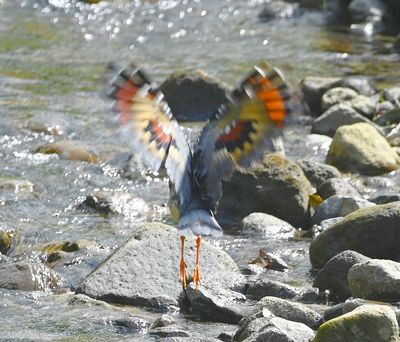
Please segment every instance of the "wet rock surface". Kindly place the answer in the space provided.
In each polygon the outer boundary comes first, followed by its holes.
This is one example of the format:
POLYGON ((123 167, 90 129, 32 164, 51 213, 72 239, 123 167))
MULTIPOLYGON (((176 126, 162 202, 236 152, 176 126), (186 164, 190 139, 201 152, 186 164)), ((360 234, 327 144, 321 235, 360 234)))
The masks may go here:
MULTIPOLYGON (((171 306, 177 306, 182 287, 179 280, 180 245, 179 236, 176 229, 162 224, 145 224, 124 244, 111 256, 85 279, 82 282, 77 290, 78 293, 83 293, 91 297, 113 302, 135 305, 142 305, 159 309, 165 310, 171 306)), ((205 242, 202 245, 201 262, 203 273, 202 283, 206 286, 221 288, 228 288, 240 282, 242 278, 234 261, 223 251, 205 242)), ((195 253, 194 238, 186 240, 186 259, 188 266, 188 270, 194 269, 195 253)))
POLYGON ((346 250, 352 250, 371 258, 379 258, 394 259, 398 258, 398 246, 400 235, 399 227, 400 207, 400 201, 387 204, 374 206, 360 209, 348 215, 315 238, 310 245, 310 260, 313 267, 318 268, 322 268, 327 261, 334 256, 339 253, 346 250))
MULTIPOLYGON (((323 163, 313 162, 309 160, 299 160, 298 163, 302 169, 305 175, 314 187, 318 189, 325 183, 329 180, 333 178, 337 179, 341 177, 341 173, 338 169, 331 165, 325 164, 323 163)), ((324 199, 330 196, 324 196, 324 195, 320 193, 320 194, 324 199)))
POLYGON ((348 179, 340 178, 330 178, 317 187, 317 193, 324 199, 337 195, 340 196, 352 197, 356 197, 360 198, 361 196, 357 189, 349 183, 348 179))

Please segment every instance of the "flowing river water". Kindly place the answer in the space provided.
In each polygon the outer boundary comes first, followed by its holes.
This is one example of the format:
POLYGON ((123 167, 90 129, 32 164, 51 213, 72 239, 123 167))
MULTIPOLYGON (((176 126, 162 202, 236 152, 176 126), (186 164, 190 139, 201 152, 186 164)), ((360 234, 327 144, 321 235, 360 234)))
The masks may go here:
MULTIPOLYGON (((212 0, 151 1, 117 0, 92 5, 68 0, 0 0, 0 205, 0 228, 13 231, 16 242, 10 254, 23 260, 41 260, 37 246, 58 241, 78 241, 83 248, 55 270, 61 275, 64 288, 72 288, 130 236, 143 222, 152 220, 170 223, 166 206, 168 198, 168 181, 135 168, 127 178, 118 173, 119 158, 128 151, 127 145, 120 139, 109 117, 109 102, 101 95, 107 78, 107 66, 110 62, 123 65, 132 60, 146 69, 155 81, 161 82, 175 70, 199 68, 220 79, 230 87, 235 86, 246 71, 265 58, 273 64, 289 65, 293 79, 300 81, 305 75, 324 76, 341 76, 359 74, 371 76, 381 87, 399 80, 398 58, 386 51, 394 37, 381 35, 370 37, 358 34, 349 34, 345 28, 326 26, 326 13, 319 11, 306 11, 299 17, 287 20, 262 21, 258 16, 264 1, 212 0), (53 141, 74 140, 97 156, 98 163, 91 163, 59 158, 54 154, 37 153, 37 149, 53 141), (107 217, 81 211, 76 207, 85 197, 100 192, 110 197, 120 214, 107 217), (45 132, 49 127, 53 134, 45 132)), ((0 291, 0 340, 123 340, 135 337, 120 332, 94 309, 90 312, 67 305, 72 293, 0 291)), ((309 280, 308 241, 286 241, 232 234, 227 234, 215 242, 230 254, 241 267, 262 248, 283 258, 292 270, 278 279, 300 286, 309 280)), ((328 148, 302 143, 309 128, 300 126, 289 129, 285 138, 287 156, 294 160, 306 157, 316 161, 323 161, 328 148)), ((199 330, 198 322, 178 316, 183 326, 190 330, 199 330)), ((137 309, 128 309, 151 320, 159 315, 137 309)), ((378 189, 394 182, 390 177, 377 179, 378 189)), ((209 324, 211 332, 216 324, 209 324)))

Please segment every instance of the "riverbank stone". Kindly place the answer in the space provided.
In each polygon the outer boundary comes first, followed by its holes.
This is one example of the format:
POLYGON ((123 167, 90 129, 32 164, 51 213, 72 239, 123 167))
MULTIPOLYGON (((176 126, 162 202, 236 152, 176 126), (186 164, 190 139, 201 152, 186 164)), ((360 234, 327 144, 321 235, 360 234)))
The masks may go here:
POLYGON ((398 169, 400 165, 400 157, 396 154, 387 141, 374 127, 365 123, 358 123, 351 125, 347 125, 339 127, 334 136, 326 158, 327 163, 335 166, 339 169, 346 171, 360 173, 370 175, 375 175, 389 172, 398 169))
POLYGON ((25 261, 20 261, 16 262, 4 262, 0 263, 0 288, 3 288, 12 290, 35 291, 39 290, 44 291, 48 291, 56 287, 59 282, 59 278, 57 274, 44 265, 25 261))
POLYGON ((338 128, 339 128, 345 125, 349 125, 357 123, 367 123, 373 126, 375 124, 370 120, 356 111, 349 103, 339 103, 332 106, 325 111, 322 115, 315 119, 312 124, 311 131, 313 133, 322 134, 330 136, 334 136, 338 128))
MULTIPOLYGON (((140 228, 136 230, 132 237, 119 248, 95 270, 82 281, 76 292, 85 294, 91 297, 110 302, 150 307, 162 310, 167 310, 172 306, 177 306, 179 297, 182 291, 182 285, 179 279, 180 245, 179 234, 175 228, 159 223, 146 223, 140 228)), ((242 282, 244 277, 239 273, 238 268, 230 256, 220 249, 203 240, 201 252, 202 284, 206 286, 225 289, 242 282)), ((185 257, 189 271, 194 269, 195 263, 196 245, 194 237, 186 240, 185 257)))
POLYGON ((330 298, 337 300, 344 300, 350 297, 352 294, 349 288, 347 280, 347 275, 350 268, 357 263, 363 262, 370 259, 361 254, 350 250, 346 250, 332 257, 318 273, 314 279, 313 286, 322 291, 326 290, 330 290, 330 298))
POLYGON ((199 121, 206 120, 217 111, 221 104, 227 102, 227 91, 221 82, 211 77, 201 70, 184 70, 175 72, 171 75, 161 84, 160 89, 163 93, 168 104, 177 120, 188 121, 199 121))
POLYGON ((289 223, 295 227, 308 227, 310 223, 309 195, 313 193, 313 188, 301 169, 297 164, 278 154, 270 154, 265 156, 264 161, 251 170, 239 171, 235 172, 230 180, 223 183, 223 194, 217 212, 217 217, 222 224, 228 220, 235 222, 239 222, 248 215, 255 212, 263 212, 279 218, 289 223))
POLYGON ((340 171, 336 168, 334 166, 322 163, 312 161, 304 159, 297 162, 302 169, 305 175, 314 187, 318 189, 320 186, 332 178, 339 179, 341 175, 340 171))
POLYGON ((322 99, 322 110, 326 110, 334 105, 341 103, 345 101, 349 101, 357 97, 358 93, 352 89, 348 88, 340 87, 336 87, 330 89, 323 94, 322 99))
POLYGON ((323 199, 327 199, 332 196, 336 195, 341 196, 356 197, 360 198, 361 196, 357 189, 349 183, 348 179, 342 178, 329 178, 317 188, 317 192, 323 199))
POLYGON ((265 277, 253 282, 249 282, 248 286, 246 290, 246 296, 254 300, 259 300, 267 296, 271 297, 275 297, 283 299, 292 299, 299 295, 299 291, 294 287, 279 281, 273 280, 265 277))
POLYGON ((400 301, 400 263, 390 260, 373 259, 358 263, 354 265, 349 269, 348 276, 348 283, 352 296, 366 299, 390 301, 400 301))
POLYGON ((313 342, 334 342, 341 341, 364 342, 399 342, 399 329, 395 314, 391 308, 387 306, 369 305, 364 305, 348 313, 340 316, 326 322, 320 326, 313 342))
POLYGON ((357 210, 351 213, 320 234, 311 242, 309 252, 312 267, 318 269, 322 268, 329 259, 341 252, 347 250, 352 250, 371 258, 376 258, 396 260, 399 256, 400 234, 400 202, 393 202, 388 204, 378 205, 357 210))
POLYGON ((255 309, 246 302, 246 296, 240 293, 228 289, 216 288, 210 288, 203 285, 196 289, 194 284, 190 283, 185 291, 191 307, 193 314, 199 315, 203 321, 209 321, 225 323, 236 324, 245 316, 248 314, 255 309))
POLYGON ((294 227, 285 221, 271 215, 263 213, 252 213, 243 219, 241 223, 242 233, 248 235, 258 235, 256 236, 264 235, 269 238, 284 238, 288 239, 293 237, 295 231, 294 227))
POLYGON ((91 163, 98 163, 98 156, 94 152, 89 150, 85 145, 84 147, 81 143, 74 141, 66 140, 62 140, 40 147, 36 151, 36 153, 51 154, 57 154, 60 158, 70 160, 85 161, 91 163))
POLYGON ((282 19, 288 19, 300 14, 299 5, 295 3, 291 3, 280 0, 275 1, 271 2, 265 4, 263 9, 259 14, 259 18, 263 20, 270 20, 275 18, 282 19))
POLYGON ((343 217, 359 209, 374 206, 376 204, 362 198, 357 197, 343 196, 334 195, 328 198, 321 203, 315 210, 312 220, 313 224, 318 224, 321 222, 330 218, 343 217))

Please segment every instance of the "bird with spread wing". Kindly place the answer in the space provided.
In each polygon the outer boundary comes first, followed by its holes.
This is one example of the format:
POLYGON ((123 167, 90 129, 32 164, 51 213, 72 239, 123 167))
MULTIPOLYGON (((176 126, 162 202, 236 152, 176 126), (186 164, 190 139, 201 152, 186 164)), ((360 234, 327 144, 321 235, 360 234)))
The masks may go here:
POLYGON ((171 217, 177 221, 181 242, 180 278, 185 289, 187 284, 187 274, 184 253, 185 235, 197 235, 197 249, 195 270, 193 280, 197 288, 200 282, 200 249, 202 236, 222 236, 222 229, 214 217, 214 213, 222 193, 222 180, 228 179, 236 168, 248 168, 259 162, 267 150, 274 151, 274 140, 281 135, 284 124, 289 115, 301 107, 297 94, 291 89, 282 70, 265 63, 253 70, 231 94, 228 101, 221 106, 205 125, 193 151, 172 113, 160 90, 152 83, 141 69, 131 64, 120 70, 112 81, 108 95, 114 100, 114 109, 118 112, 122 132, 127 138, 134 153, 140 156, 148 167, 156 171, 164 167, 170 180, 170 207, 171 217))

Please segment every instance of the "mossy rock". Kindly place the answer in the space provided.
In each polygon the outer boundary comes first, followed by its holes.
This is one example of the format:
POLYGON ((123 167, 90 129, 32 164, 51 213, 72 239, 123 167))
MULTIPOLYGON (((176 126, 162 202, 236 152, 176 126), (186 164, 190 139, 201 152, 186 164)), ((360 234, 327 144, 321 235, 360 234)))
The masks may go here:
POLYGON ((13 237, 12 233, 0 229, 0 253, 6 255, 10 248, 12 243, 13 237))
POLYGON ((343 171, 356 172, 369 175, 375 175, 390 172, 398 169, 400 165, 400 159, 387 141, 375 128, 368 124, 364 123, 357 123, 355 124, 342 126, 338 128, 334 136, 326 158, 327 163, 335 166, 343 171))
POLYGON ((98 158, 96 154, 90 151, 86 148, 75 142, 65 140, 46 145, 41 147, 36 150, 37 153, 50 154, 56 154, 63 159, 84 161, 92 163, 98 163, 98 158))
POLYGON ((328 321, 321 325, 313 341, 314 342, 398 342, 399 340, 399 329, 395 313, 390 307, 382 305, 364 305, 351 312, 328 321))

